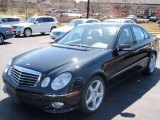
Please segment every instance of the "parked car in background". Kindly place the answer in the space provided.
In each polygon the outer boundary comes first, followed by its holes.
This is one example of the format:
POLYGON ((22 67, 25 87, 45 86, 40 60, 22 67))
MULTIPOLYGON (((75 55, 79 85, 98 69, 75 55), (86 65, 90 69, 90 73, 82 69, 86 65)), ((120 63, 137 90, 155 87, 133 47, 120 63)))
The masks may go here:
POLYGON ((100 22, 100 21, 96 19, 90 19, 92 18, 88 19, 75 19, 70 22, 66 25, 62 27, 57 28, 51 31, 50 35, 51 39, 56 40, 54 39, 60 38, 68 32, 77 26, 81 24, 88 23, 96 23, 100 22))
POLYGON ((130 15, 126 17, 126 19, 130 19, 136 22, 138 17, 135 15, 130 15))
POLYGON ((22 22, 22 19, 19 17, 3 17, 1 18, 0 19, 0 24, 5 25, 13 26, 14 25, 22 22))
POLYGON ((58 113, 68 112, 72 110, 79 109, 85 113, 94 113, 102 107, 105 96, 106 90, 111 86, 110 82, 117 79, 118 82, 136 72, 142 71, 143 74, 148 75, 153 73, 154 71, 159 51, 159 41, 156 37, 152 36, 142 27, 136 24, 122 24, 105 23, 97 24, 87 24, 79 25, 54 44, 44 47, 38 48, 32 51, 17 56, 10 60, 3 74, 3 80, 5 84, 3 91, 9 94, 9 96, 18 102, 27 105, 40 108, 47 112, 58 113))
POLYGON ((149 21, 154 22, 158 22, 156 21, 160 20, 160 16, 151 16, 149 19, 149 21))
POLYGON ((28 18, 26 22, 17 24, 13 26, 14 33, 16 36, 20 36, 22 34, 27 37, 31 36, 34 33, 38 33, 45 34, 46 32, 50 32, 54 29, 57 28, 58 22, 56 18, 55 17, 43 16, 36 16, 28 18))
POLYGON ((13 37, 14 36, 12 27, 11 26, 1 25, 0 26, 0 43, 1 45, 4 41, 5 40, 13 37))
POLYGON ((136 24, 133 20, 129 19, 107 19, 102 22, 109 23, 135 23, 136 24))

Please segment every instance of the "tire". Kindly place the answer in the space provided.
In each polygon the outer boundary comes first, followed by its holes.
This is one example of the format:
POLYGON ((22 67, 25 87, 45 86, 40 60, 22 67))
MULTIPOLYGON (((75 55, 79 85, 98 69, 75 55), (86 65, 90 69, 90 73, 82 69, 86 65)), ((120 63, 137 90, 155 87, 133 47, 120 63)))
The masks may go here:
POLYGON ((156 54, 154 53, 153 52, 150 56, 148 64, 146 68, 147 69, 145 69, 141 72, 145 75, 150 75, 154 72, 156 64, 156 54))
POLYGON ((0 35, 0 43, 1 45, 4 41, 4 37, 1 33, 0 35))
POLYGON ((91 114, 99 110, 101 107, 102 106, 105 95, 105 85, 104 81, 101 77, 97 76, 94 77, 90 80, 89 81, 86 85, 82 94, 82 97, 80 103, 80 111, 83 113, 87 114, 91 114), (96 89, 96 85, 97 87, 99 89, 96 89))
POLYGON ((15 37, 20 37, 20 35, 15 35, 15 37))
POLYGON ((51 26, 50 32, 54 29, 58 27, 53 26, 52 28, 51 26))
POLYGON ((45 32, 41 32, 41 35, 45 35, 45 32))
POLYGON ((24 35, 25 37, 29 37, 33 34, 32 33, 31 29, 28 28, 24 30, 24 35))

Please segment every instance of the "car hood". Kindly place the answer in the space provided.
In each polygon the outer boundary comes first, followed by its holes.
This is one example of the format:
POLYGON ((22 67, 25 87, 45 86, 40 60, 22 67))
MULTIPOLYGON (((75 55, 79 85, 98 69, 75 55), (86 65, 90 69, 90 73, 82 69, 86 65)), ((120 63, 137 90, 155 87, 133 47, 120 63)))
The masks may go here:
POLYGON ((33 25, 33 23, 32 23, 22 22, 24 23, 20 23, 13 25, 16 26, 25 26, 23 27, 33 25))
POLYGON ((97 54, 95 54, 103 51, 100 49, 91 49, 89 50, 85 48, 73 47, 64 46, 56 44, 54 44, 49 46, 37 49, 19 56, 17 59, 15 59, 13 64, 18 66, 34 70, 38 71, 42 73, 46 73, 51 71, 55 69, 64 65, 80 61, 91 55, 93 55, 97 56, 97 54))
POLYGON ((69 26, 63 26, 65 27, 60 27, 52 30, 52 33, 57 32, 64 32, 64 33, 68 32, 74 28, 75 27, 69 26))

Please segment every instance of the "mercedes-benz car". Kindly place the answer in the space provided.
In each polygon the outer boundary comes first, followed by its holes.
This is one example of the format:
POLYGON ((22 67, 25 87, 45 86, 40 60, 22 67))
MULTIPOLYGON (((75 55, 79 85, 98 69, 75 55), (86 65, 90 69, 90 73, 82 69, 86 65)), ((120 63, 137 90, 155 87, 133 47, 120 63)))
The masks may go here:
POLYGON ((75 28, 55 43, 44 47, 38 48, 23 54, 17 56, 11 59, 5 69, 3 75, 3 80, 5 84, 4 88, 4 92, 9 94, 10 97, 16 102, 40 108, 47 112, 56 113, 62 113, 77 109, 81 110, 82 112, 90 114, 95 112, 100 109, 104 101, 105 95, 113 80, 117 80, 119 81, 136 72, 141 71, 143 74, 148 75, 153 73, 156 65, 156 61, 159 51, 159 42, 157 38, 151 35, 142 27, 136 24, 116 24, 103 23, 99 24, 87 24, 81 25, 75 28))

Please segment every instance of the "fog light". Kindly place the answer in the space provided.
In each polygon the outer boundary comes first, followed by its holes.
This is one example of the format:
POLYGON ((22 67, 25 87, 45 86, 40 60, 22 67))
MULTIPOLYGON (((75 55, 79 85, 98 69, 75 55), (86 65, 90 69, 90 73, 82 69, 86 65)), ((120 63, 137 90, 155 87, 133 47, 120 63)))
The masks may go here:
POLYGON ((55 108, 60 108, 65 105, 63 104, 65 103, 59 102, 52 102, 52 106, 55 108))

